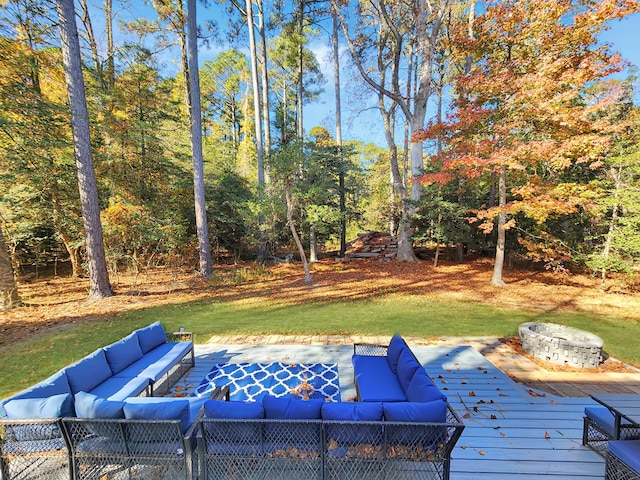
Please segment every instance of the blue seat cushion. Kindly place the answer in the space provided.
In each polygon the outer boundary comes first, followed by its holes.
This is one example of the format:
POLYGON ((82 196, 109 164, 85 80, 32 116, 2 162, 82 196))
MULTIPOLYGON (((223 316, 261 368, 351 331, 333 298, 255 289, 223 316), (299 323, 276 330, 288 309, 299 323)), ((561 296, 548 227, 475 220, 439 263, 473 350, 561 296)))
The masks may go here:
POLYGON ((355 444, 359 443, 373 445, 379 444, 382 440, 383 432, 382 424, 372 425, 366 422, 381 422, 383 417, 382 402, 325 402, 322 407, 322 417, 325 424, 326 437, 340 443, 355 444))
POLYGON ((608 444, 610 454, 617 457, 632 469, 640 475, 640 440, 621 440, 617 441, 610 441, 608 444))
POLYGON ((399 334, 395 334, 391 339, 387 348, 387 360, 392 370, 395 374, 397 371, 397 366, 401 351, 407 348, 404 341, 399 334))
POLYGON ((138 341, 138 337, 134 332, 123 339, 104 348, 106 358, 113 375, 118 373, 136 361, 142 358, 143 354, 138 341))
POLYGON ((167 342, 167 336, 160 322, 156 322, 144 328, 139 329, 134 332, 137 336, 142 353, 145 354, 162 344, 167 342))
POLYGON ((123 411, 126 419, 160 420, 180 420, 182 426, 183 432, 187 430, 190 425, 190 403, 185 399, 180 399, 160 397, 137 397, 135 398, 128 398, 124 403, 123 411))
POLYGON ((264 418, 264 409, 261 402, 230 402, 208 399, 204 405, 206 418, 246 419, 260 419, 264 418))
POLYGON ((597 406, 595 407, 586 407, 584 411, 586 416, 593 421, 602 428, 608 432, 611 436, 615 436, 614 423, 614 416, 610 410, 605 407, 597 406))
POLYGON ((33 419, 46 418, 69 417, 74 416, 73 399, 69 393, 62 393, 64 394, 55 395, 43 398, 30 398, 14 399, 7 402, 4 407, 9 419, 33 419))
POLYGON ((141 358, 130 365, 115 375, 117 377, 126 377, 130 378, 138 376, 147 378, 153 382, 157 381, 183 358, 193 347, 192 342, 174 342, 170 343, 164 343, 149 351, 141 358))
POLYGON ((400 354, 397 367, 397 376, 400 384, 405 394, 414 375, 421 366, 415 358, 412 352, 408 349, 403 349, 400 354))
POLYGON ((90 392, 97 386, 112 376, 112 372, 107 361, 104 350, 99 349, 77 362, 69 366, 64 369, 68 380, 71 391, 74 394, 80 391, 90 392))
POLYGON ((80 418, 117 419, 124 418, 124 414, 123 410, 124 402, 120 401, 111 401, 86 392, 78 392, 75 396, 75 404, 76 416, 80 418))
POLYGON ((420 367, 413 376, 406 391, 407 400, 410 402, 429 402, 435 400, 447 400, 447 398, 434 384, 424 369, 425 368, 420 367))
POLYGON ((386 357, 378 356, 354 355, 352 359, 356 380, 361 401, 367 402, 371 401, 378 402, 384 401, 389 402, 401 402, 406 401, 406 396, 400 384, 396 375, 391 369, 386 357))
POLYGON ((122 401, 129 397, 133 397, 144 391, 149 386, 149 379, 141 377, 130 378, 118 377, 111 377, 104 381, 89 392, 99 397, 114 401, 122 401))

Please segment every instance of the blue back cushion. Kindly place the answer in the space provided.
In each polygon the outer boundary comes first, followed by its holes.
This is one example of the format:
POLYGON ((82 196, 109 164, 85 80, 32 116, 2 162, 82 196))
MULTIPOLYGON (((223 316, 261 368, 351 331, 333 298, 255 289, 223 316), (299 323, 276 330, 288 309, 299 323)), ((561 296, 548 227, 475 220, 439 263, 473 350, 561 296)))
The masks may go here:
POLYGON ((265 442, 264 448, 268 451, 277 451, 295 448, 319 452, 321 447, 322 433, 320 418, 321 418, 321 410, 325 400, 319 399, 302 400, 296 397, 289 396, 281 397, 265 396, 262 401, 266 419, 279 419, 294 420, 294 422, 265 422, 264 434, 265 442))
POLYGON ((104 348, 106 358, 111 370, 114 375, 118 373, 136 361, 142 358, 143 354, 139 344, 138 337, 134 332, 123 339, 104 348))
POLYGON ((147 327, 137 330, 134 332, 137 336, 142 353, 145 354, 160 345, 167 342, 167 336, 160 322, 155 322, 147 327))
POLYGON ((408 402, 392 403, 383 403, 385 422, 402 422, 398 424, 387 423, 385 427, 388 443, 409 445, 413 448, 421 448, 425 450, 431 450, 436 449, 438 445, 445 443, 448 432, 447 427, 443 426, 408 424, 403 422, 440 423, 446 423, 447 403, 441 399, 425 403, 408 402))
POLYGON ((325 402, 322 406, 322 416, 323 420, 365 421, 381 421, 383 414, 382 402, 325 402))
POLYGON ((239 453, 254 454, 261 451, 262 435, 262 423, 256 420, 264 419, 264 410, 261 402, 247 402, 207 400, 204 406, 206 418, 230 420, 227 422, 205 422, 205 428, 207 432, 207 440, 211 443, 208 449, 220 452, 227 450, 231 453, 239 453))
POLYGON ((445 401, 441 400, 436 400, 429 402, 393 402, 383 403, 384 419, 391 422, 412 422, 435 423, 444 423, 446 420, 447 406, 445 401))
POLYGON ((0 410, 0 416, 5 416, 4 409, 4 405, 9 401, 14 399, 37 398, 43 398, 65 393, 71 393, 66 375, 64 371, 59 371, 46 379, 8 398, 0 400, 0 404, 2 407, 0 410))
POLYGON ((414 375, 420 366, 409 349, 404 349, 400 354, 397 367, 397 374, 398 380, 405 394, 414 375))
POLYGON ((447 398, 433 383, 425 371, 422 367, 417 370, 412 378, 406 391, 407 400, 411 402, 429 402, 435 400, 447 400, 447 398))
POLYGON ((289 396, 279 397, 275 397, 268 395, 263 397, 262 401, 265 414, 265 418, 280 419, 321 419, 321 410, 325 400, 319 399, 302 400, 296 397, 289 396))
POLYGON ((231 402, 215 400, 207 400, 204 406, 205 410, 205 414, 207 418, 245 419, 260 419, 264 418, 264 411, 262 403, 258 402, 231 402))
POLYGON ((363 422, 382 422, 383 414, 382 402, 325 402, 322 407, 322 417, 325 422, 326 437, 340 443, 346 443, 353 444, 358 443, 375 444, 379 444, 382 439, 383 432, 382 424, 372 425, 363 422))
POLYGON ((387 359, 392 371, 395 373, 397 372, 397 366, 400 355, 402 351, 407 348, 402 338, 396 333, 391 339, 387 348, 387 359))
POLYGON ((115 419, 124 418, 124 411, 123 413, 124 402, 120 401, 111 401, 86 392, 78 392, 75 396, 75 408, 77 417, 82 418, 105 419, 115 419))
POLYGON ((135 397, 125 400, 123 410, 126 419, 163 420, 180 420, 184 432, 190 427, 190 409, 189 402, 185 399, 179 399, 160 397, 135 397))
POLYGON ((65 368, 65 370, 71 391, 74 394, 81 391, 89 392, 101 383, 112 376, 112 372, 106 359, 104 349, 99 349, 84 358, 78 362, 65 368))
POLYGON ((30 419, 45 418, 68 417, 74 416, 73 401, 71 395, 66 393, 43 398, 32 398, 16 399, 8 401, 4 406, 8 418, 13 419, 30 419))

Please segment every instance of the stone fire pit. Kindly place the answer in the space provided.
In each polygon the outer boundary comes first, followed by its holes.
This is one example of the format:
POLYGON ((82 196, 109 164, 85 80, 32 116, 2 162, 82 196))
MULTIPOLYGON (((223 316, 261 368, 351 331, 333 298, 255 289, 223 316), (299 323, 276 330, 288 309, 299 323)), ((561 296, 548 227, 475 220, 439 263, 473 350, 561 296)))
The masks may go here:
POLYGON ((596 368, 602 361, 602 354, 603 340, 594 334, 574 328, 556 324, 530 322, 519 325, 519 333, 522 346, 526 352, 542 360, 557 364, 581 368, 596 368))

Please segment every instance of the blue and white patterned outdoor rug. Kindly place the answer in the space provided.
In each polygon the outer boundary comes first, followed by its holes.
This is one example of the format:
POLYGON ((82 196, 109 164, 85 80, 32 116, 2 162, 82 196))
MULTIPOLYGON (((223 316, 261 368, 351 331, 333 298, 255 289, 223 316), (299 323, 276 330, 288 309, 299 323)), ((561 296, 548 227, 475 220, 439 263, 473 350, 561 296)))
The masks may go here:
POLYGON ((294 395, 304 399, 314 398, 327 399, 331 401, 340 401, 339 385, 337 364, 322 363, 310 364, 297 364, 277 362, 269 363, 234 363, 216 364, 196 389, 193 395, 198 396, 208 394, 216 387, 230 385, 230 399, 236 401, 259 401, 266 395, 280 396, 294 395))

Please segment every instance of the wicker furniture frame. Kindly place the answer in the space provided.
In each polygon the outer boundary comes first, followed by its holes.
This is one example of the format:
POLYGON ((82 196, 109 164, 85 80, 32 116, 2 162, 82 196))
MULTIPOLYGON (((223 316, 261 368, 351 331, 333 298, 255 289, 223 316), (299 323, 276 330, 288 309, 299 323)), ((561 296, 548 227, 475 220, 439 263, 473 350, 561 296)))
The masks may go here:
MULTIPOLYGON (((12 420, 2 419, 0 423, 0 479, 5 480, 23 479, 36 480, 132 480, 175 480, 180 479, 191 480, 194 476, 193 468, 199 464, 193 457, 196 445, 195 433, 200 415, 183 435, 180 420, 143 420, 66 418, 27 420, 12 420)), ((228 399, 228 390, 217 387, 209 397, 215 399, 228 399)))
MULTIPOLYGON (((626 463, 626 462, 611 451, 608 451, 606 458, 606 463, 605 480, 640 480, 640 472, 626 463)), ((620 442, 627 443, 624 441, 618 441, 620 442)), ((637 444, 638 441, 633 441, 637 444)))
POLYGON ((221 419, 201 419, 197 426, 199 478, 208 480, 227 479, 261 479, 296 480, 300 478, 322 480, 365 478, 378 479, 447 480, 450 476, 451 453, 464 427, 450 410, 446 423, 381 422, 348 422, 344 421, 259 419, 255 420, 221 419))
MULTIPOLYGON (((599 424, 589 417, 584 416, 582 444, 589 447, 606 459, 608 450, 608 442, 614 439, 613 435, 599 424)), ((622 424, 620 427, 620 438, 624 440, 627 439, 640 439, 640 428, 629 424, 622 424)))

